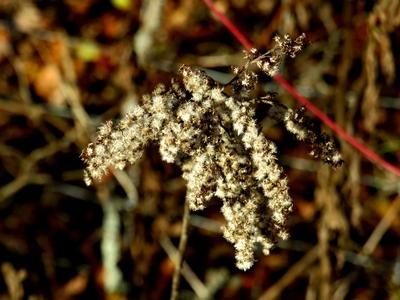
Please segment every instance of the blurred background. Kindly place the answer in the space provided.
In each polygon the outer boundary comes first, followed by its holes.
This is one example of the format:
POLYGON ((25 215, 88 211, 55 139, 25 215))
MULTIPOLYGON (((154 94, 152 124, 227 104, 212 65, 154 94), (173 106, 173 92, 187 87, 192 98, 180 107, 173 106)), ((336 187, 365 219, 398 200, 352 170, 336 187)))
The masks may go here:
MULTIPOLYGON (((159 83, 169 83, 181 64, 201 67, 222 83, 231 77, 231 67, 242 64, 243 49, 200 0, 0 0, 0 299, 169 299, 174 266, 170 259, 175 254, 179 239, 185 192, 185 182, 176 166, 162 162, 156 146, 150 146, 140 163, 109 176, 94 187, 86 187, 82 180, 83 166, 79 156, 103 121, 118 118, 159 83)), ((295 207, 288 224, 291 238, 279 244, 268 257, 257 252, 257 263, 246 273, 235 268, 233 247, 221 237, 220 226, 224 222, 217 204, 192 215, 179 299, 400 299, 400 183, 397 177, 369 162, 350 146, 337 139, 346 164, 335 171, 308 156, 309 149, 267 118, 260 107, 258 117, 266 136, 277 143, 280 160, 286 171, 295 207)), ((219 0, 215 3, 253 42, 261 52, 269 49, 276 34, 288 34, 294 38, 304 32, 308 42, 302 53, 294 59, 288 59, 282 67, 281 72, 300 91, 344 128, 394 165, 400 166, 400 55, 400 4, 398 0, 323 1, 319 0, 219 0)), ((260 76, 263 91, 276 91, 280 101, 293 108, 299 105, 272 81, 260 76)))

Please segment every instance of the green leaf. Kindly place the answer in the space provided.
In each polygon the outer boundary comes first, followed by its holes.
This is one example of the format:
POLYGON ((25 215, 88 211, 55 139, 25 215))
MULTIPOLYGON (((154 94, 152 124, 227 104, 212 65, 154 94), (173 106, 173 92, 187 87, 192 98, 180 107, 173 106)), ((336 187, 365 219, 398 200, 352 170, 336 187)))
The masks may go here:
POLYGON ((98 45, 95 42, 91 41, 83 41, 78 44, 77 49, 77 56, 81 59, 89 62, 94 61, 99 57, 100 53, 100 49, 98 45))
POLYGON ((122 10, 128 10, 130 9, 132 4, 132 0, 111 0, 111 4, 116 8, 122 10))

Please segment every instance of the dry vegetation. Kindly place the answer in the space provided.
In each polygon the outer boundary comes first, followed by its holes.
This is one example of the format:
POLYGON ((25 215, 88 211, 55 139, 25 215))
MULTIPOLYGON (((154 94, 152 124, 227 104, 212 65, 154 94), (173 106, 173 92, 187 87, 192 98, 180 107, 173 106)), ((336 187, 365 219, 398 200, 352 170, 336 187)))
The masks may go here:
MULTIPOLYGON (((222 174, 213 171, 214 177, 192 166, 202 160, 191 139, 175 135, 193 159, 177 155, 167 142, 160 154, 156 144, 140 144, 143 155, 136 164, 108 172, 91 187, 85 187, 80 152, 93 140, 97 128, 109 119, 124 120, 125 113, 146 104, 144 95, 151 94, 160 82, 169 88, 171 78, 178 78, 181 65, 201 68, 205 73, 196 73, 193 68, 180 70, 211 77, 213 88, 224 86, 223 104, 234 112, 237 102, 228 98, 236 93, 231 66, 244 66, 242 48, 201 1, 133 0, 36 0, 0 0, 0 299, 169 299, 182 226, 187 181, 192 176, 210 183, 222 174)), ((398 299, 400 295, 400 202, 398 177, 370 162, 342 140, 336 139, 345 163, 336 170, 310 157, 309 152, 319 155, 328 139, 318 140, 320 130, 330 132, 303 109, 267 75, 257 72, 259 84, 251 92, 255 98, 274 94, 274 100, 254 102, 254 119, 265 141, 272 141, 277 146, 276 160, 283 168, 293 205, 284 228, 291 234, 289 240, 278 240, 268 256, 263 255, 262 247, 252 246, 251 268, 244 272, 235 267, 235 249, 223 238, 221 229, 225 222, 219 203, 212 197, 205 197, 207 209, 192 212, 188 222, 187 242, 178 299, 398 299), (303 114, 315 135, 314 140, 299 141, 286 131, 279 116, 283 111, 287 123, 303 114), (321 144, 315 150, 310 147, 316 140, 321 144)), ((302 93, 346 130, 394 165, 400 166, 400 79, 397 75, 400 63, 400 0, 365 1, 278 1, 218 0, 217 4, 254 43, 261 54, 272 48, 275 35, 296 37, 305 32, 308 41, 300 54, 282 61, 281 73, 302 93)), ((205 205, 198 200, 203 187, 192 180, 187 189, 192 195, 192 205, 205 205)), ((248 130, 249 120, 244 116, 230 123, 235 130, 248 130)), ((219 151, 231 151, 228 143, 218 143, 211 134, 209 142, 219 151)), ((178 114, 183 121, 188 116, 187 105, 178 114)), ((189 104, 207 112, 206 103, 189 104)), ((236 218, 249 216, 238 210, 236 218)), ((255 187, 247 193, 261 193, 255 187)), ((242 151, 254 148, 252 143, 242 151)), ((141 124, 151 121, 144 118, 141 124)))

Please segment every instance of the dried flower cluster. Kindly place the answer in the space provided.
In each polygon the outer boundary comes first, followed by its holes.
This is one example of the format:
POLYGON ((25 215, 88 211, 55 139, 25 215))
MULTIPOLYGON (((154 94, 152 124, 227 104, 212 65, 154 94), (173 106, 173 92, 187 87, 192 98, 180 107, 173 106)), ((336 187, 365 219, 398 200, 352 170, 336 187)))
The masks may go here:
POLYGON ((249 65, 254 64, 267 74, 273 75, 285 55, 294 56, 302 47, 304 36, 292 41, 287 37, 275 39, 277 46, 266 54, 259 56, 254 50, 247 54, 248 62, 244 67, 235 71, 236 75, 230 83, 224 86, 214 81, 203 72, 184 66, 180 69, 182 83, 173 81, 169 90, 160 85, 151 96, 144 97, 142 106, 138 106, 115 125, 110 121, 100 128, 95 142, 88 145, 82 156, 87 166, 85 176, 86 183, 90 184, 107 173, 110 168, 123 169, 127 163, 132 164, 140 158, 146 145, 151 142, 158 143, 163 161, 177 164, 182 168, 183 176, 187 181, 187 193, 186 198, 192 211, 205 208, 212 199, 219 199, 222 203, 222 212, 226 220, 223 230, 224 237, 233 244, 236 250, 236 259, 238 268, 245 270, 251 267, 254 262, 254 253, 257 243, 261 245, 264 253, 268 254, 277 239, 286 239, 288 235, 285 226, 288 213, 292 210, 292 201, 288 192, 287 180, 277 160, 275 144, 263 136, 255 118, 255 110, 258 103, 263 102, 279 107, 286 128, 301 140, 307 141, 315 146, 314 154, 328 162, 339 163, 340 155, 329 140, 320 140, 321 135, 306 126, 305 118, 301 112, 294 112, 274 102, 271 95, 261 98, 253 98, 250 94, 258 80, 256 74, 249 70, 249 65), (231 93, 226 92, 229 84, 231 93))
MULTIPOLYGON (((277 35, 274 39, 276 46, 265 54, 258 56, 253 60, 261 70, 271 77, 277 74, 279 70, 279 67, 285 56, 289 56, 293 58, 301 51, 304 45, 305 37, 304 32, 303 34, 294 40, 292 40, 287 34, 283 38, 277 35)), ((256 54, 256 51, 253 51, 253 54, 256 54)))

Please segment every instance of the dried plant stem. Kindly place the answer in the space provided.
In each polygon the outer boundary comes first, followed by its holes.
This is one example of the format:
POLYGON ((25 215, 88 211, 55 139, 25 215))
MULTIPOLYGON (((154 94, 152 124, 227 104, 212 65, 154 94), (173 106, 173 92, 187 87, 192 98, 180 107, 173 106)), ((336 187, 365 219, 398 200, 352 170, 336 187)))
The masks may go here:
POLYGON ((398 216, 400 209, 400 196, 398 196, 392 203, 385 214, 372 233, 363 247, 361 253, 368 255, 372 254, 376 247, 379 243, 383 236, 389 228, 392 223, 398 216))
MULTIPOLYGON (((385 214, 380 221, 368 239, 363 246, 361 250, 358 255, 360 262, 366 261, 376 248, 383 236, 387 231, 390 227, 392 223, 397 217, 400 210, 400 196, 398 196, 392 203, 387 210, 385 214)), ((336 300, 341 300, 345 298, 349 290, 350 286, 357 277, 357 271, 353 271, 343 279, 341 281, 340 285, 338 285, 335 292, 331 297, 336 300)))
POLYGON ((305 270, 309 268, 312 263, 318 258, 319 247, 316 246, 310 250, 297 262, 282 276, 280 280, 270 287, 258 300, 270 300, 278 298, 281 294, 284 289, 288 286, 299 276, 304 273, 305 270))
POLYGON ((49 181, 49 178, 35 171, 37 164, 42 160, 64 149, 70 145, 72 139, 71 136, 74 132, 68 132, 62 140, 52 142, 41 148, 36 149, 33 151, 25 158, 20 162, 21 168, 18 174, 15 179, 5 185, 1 186, 0 191, 0 204, 8 198, 16 193, 28 184, 31 183, 42 184, 49 181))
MULTIPOLYGON (((299 93, 282 75, 278 74, 273 77, 273 78, 277 83, 285 89, 299 102, 303 105, 326 125, 333 130, 336 134, 355 148, 364 156, 379 166, 400 177, 400 169, 386 161, 375 152, 371 150, 360 142, 353 136, 349 134, 320 110, 306 98, 299 93)), ((211 0, 202 0, 210 9, 214 13, 218 19, 232 34, 243 46, 247 51, 254 47, 252 44, 228 18, 223 13, 219 11, 211 0)))
POLYGON ((183 259, 183 255, 186 248, 188 236, 187 232, 188 230, 188 226, 190 217, 189 204, 187 200, 185 200, 184 210, 182 220, 182 226, 179 245, 178 252, 174 260, 175 268, 173 276, 171 296, 170 299, 172 300, 176 300, 178 296, 178 292, 180 281, 180 276, 182 267, 183 259))
POLYGON ((73 67, 73 62, 70 49, 68 46, 68 38, 64 35, 60 35, 60 39, 62 40, 64 45, 62 53, 62 68, 65 74, 65 81, 62 90, 64 96, 71 108, 71 111, 74 117, 75 126, 76 130, 76 135, 77 143, 82 145, 86 144, 88 139, 89 133, 89 128, 90 118, 82 104, 81 94, 78 86, 75 71, 73 67))
MULTIPOLYGON (((181 271, 182 275, 191 287, 196 295, 198 299, 210 299, 210 293, 208 289, 205 285, 197 276, 190 267, 187 262, 183 261, 182 265, 182 269, 181 271)), ((173 244, 169 237, 163 234, 160 239, 160 244, 171 260, 173 260, 176 255, 178 251, 173 244)))

